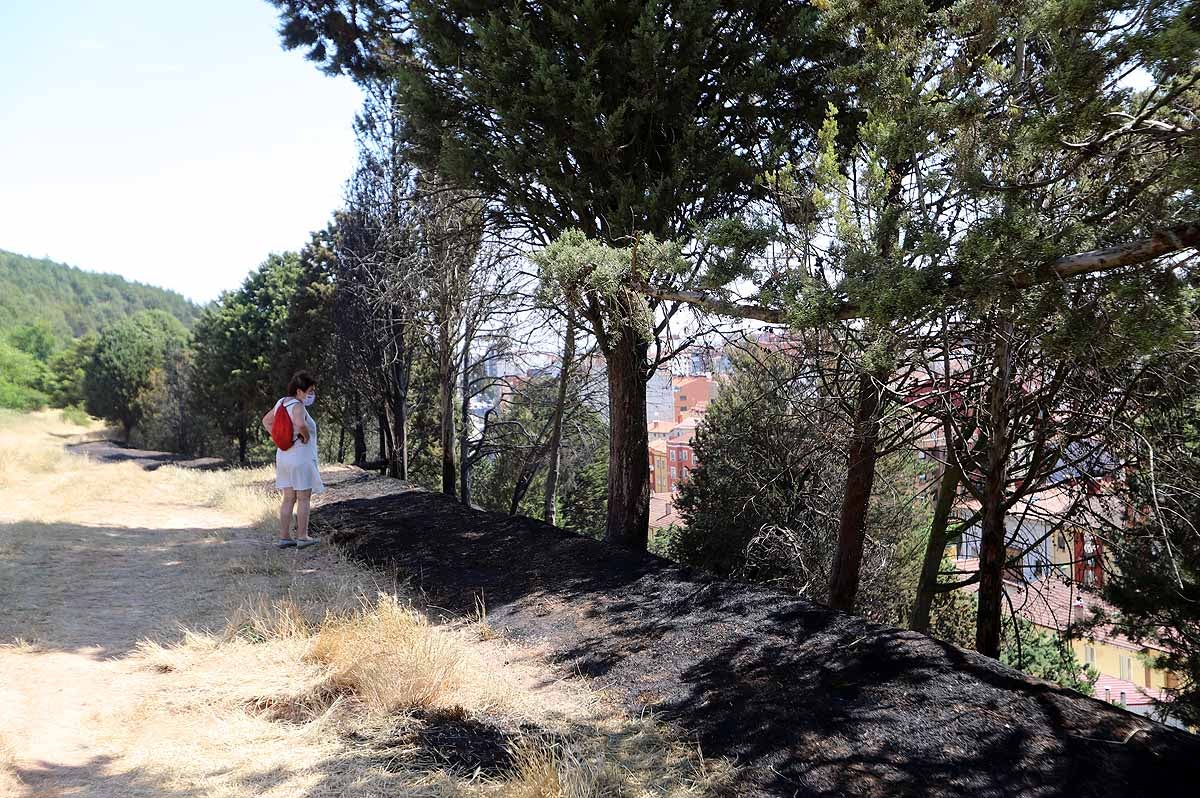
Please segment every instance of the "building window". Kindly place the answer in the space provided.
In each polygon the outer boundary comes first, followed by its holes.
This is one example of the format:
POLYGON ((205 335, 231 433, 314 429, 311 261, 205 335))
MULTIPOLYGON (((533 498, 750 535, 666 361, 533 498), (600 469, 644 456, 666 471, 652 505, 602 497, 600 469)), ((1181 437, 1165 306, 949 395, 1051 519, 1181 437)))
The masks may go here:
POLYGON ((1152 687, 1152 673, 1151 669, 1149 665, 1144 665, 1144 686, 1148 688, 1152 687))
POLYGON ((1119 660, 1120 672, 1120 679, 1127 681, 1131 681, 1131 658, 1125 655, 1121 655, 1119 660))
POLYGON ((676 452, 675 450, 671 450, 669 454, 671 462, 676 460, 676 452))
POLYGON ((671 466, 670 471, 670 475, 673 479, 677 477, 677 470, 675 466, 671 466))
POLYGON ((1095 648, 1091 645, 1084 645, 1084 662, 1088 665, 1094 665, 1096 660, 1095 648))
POLYGON ((1024 564, 1022 560, 1022 553, 1019 548, 1011 547, 1006 547, 1006 555, 1003 573, 1003 576, 1011 581, 1018 582, 1025 582, 1024 564))
POLYGON ((679 398, 679 401, 686 401, 687 399, 686 395, 682 394, 680 394, 678 398, 679 398))

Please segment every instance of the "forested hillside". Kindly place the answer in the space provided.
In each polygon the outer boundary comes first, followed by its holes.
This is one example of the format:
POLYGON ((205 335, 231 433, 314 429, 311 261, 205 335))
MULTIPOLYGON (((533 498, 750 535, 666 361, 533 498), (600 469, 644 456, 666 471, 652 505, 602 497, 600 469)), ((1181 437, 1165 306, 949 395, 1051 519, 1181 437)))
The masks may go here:
MULTIPOLYGON (((85 401, 85 373, 98 341, 116 334, 122 325, 140 330, 174 330, 175 338, 183 339, 201 309, 176 292, 128 281, 115 275, 90 273, 45 259, 36 259, 0 250, 0 408, 33 409, 49 404, 61 407, 77 407, 85 401)), ((93 380, 94 387, 104 385, 103 380, 93 380)), ((111 389, 110 385, 96 388, 102 392, 111 389)))
POLYGON ((0 250, 0 336, 24 325, 45 323, 56 337, 66 340, 99 330, 116 321, 142 310, 161 309, 190 327, 200 309, 181 295, 164 289, 128 281, 116 275, 93 273, 45 259, 39 259, 0 250))

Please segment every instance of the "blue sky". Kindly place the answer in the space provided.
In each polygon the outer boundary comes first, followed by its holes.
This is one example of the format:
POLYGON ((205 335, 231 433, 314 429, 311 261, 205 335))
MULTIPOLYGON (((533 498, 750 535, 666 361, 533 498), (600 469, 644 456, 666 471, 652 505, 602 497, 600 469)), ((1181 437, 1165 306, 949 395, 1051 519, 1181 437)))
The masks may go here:
POLYGON ((271 252, 300 248, 311 230, 323 227, 339 204, 355 158, 352 124, 361 94, 347 78, 328 78, 298 52, 283 52, 278 41, 276 10, 264 0, 1 0, 0 5, 0 248, 68 263, 178 290, 196 301, 206 301, 235 286, 271 252))

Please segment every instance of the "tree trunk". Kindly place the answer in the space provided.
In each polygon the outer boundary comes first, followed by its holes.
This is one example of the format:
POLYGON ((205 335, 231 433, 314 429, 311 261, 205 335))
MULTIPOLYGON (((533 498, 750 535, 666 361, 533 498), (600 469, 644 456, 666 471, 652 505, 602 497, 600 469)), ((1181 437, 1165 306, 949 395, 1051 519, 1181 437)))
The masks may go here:
POLYGON ((394 447, 394 442, 391 437, 390 430, 386 414, 386 412, 381 413, 377 413, 377 423, 379 435, 380 459, 384 461, 390 461, 394 447))
POLYGON ((368 454, 367 445, 365 438, 365 430, 361 419, 357 419, 353 428, 353 432, 354 464, 366 463, 368 454))
POLYGON ((387 452, 384 429, 378 422, 378 415, 376 419, 377 423, 377 445, 378 457, 375 459, 387 459, 387 452))
POLYGON ((337 451, 337 461, 344 464, 346 451, 345 447, 346 437, 346 427, 344 423, 339 425, 339 433, 337 451))
POLYGON ((398 478, 407 481, 409 477, 409 462, 408 457, 409 451, 407 418, 408 414, 407 385, 400 395, 396 415, 396 427, 393 435, 398 453, 398 478))
POLYGON ((847 462, 845 486, 839 524, 839 539, 831 574, 830 589, 830 607, 852 612, 859 584, 867 515, 875 474, 879 425, 878 412, 881 400, 881 388, 874 374, 865 372, 860 375, 858 402, 847 462))
POLYGON ((911 630, 928 633, 932 601, 936 594, 938 572, 947 544, 946 532, 954 500, 962 474, 954 463, 948 462, 944 467, 940 480, 933 518, 909 624, 911 630))
POLYGON ((607 515, 605 541, 644 551, 648 544, 649 500, 648 430, 646 418, 646 389, 645 368, 646 344, 641 341, 639 333, 632 323, 624 323, 606 353, 609 396, 610 436, 607 515))
MULTIPOLYGON (((245 430, 237 435, 239 454, 239 463, 243 466, 247 464, 248 439, 249 435, 245 430)), ((128 439, 128 432, 127 434, 127 441, 128 439)))
POLYGON ((387 473, 390 477, 400 479, 401 471, 398 458, 399 450, 395 444, 396 438, 395 432, 398 425, 397 408, 396 409, 397 399, 393 391, 385 397, 384 405, 390 445, 386 462, 387 473))
POLYGON ((456 496, 457 469, 455 459, 455 415, 454 400, 455 384, 449 349, 449 336, 443 330, 439 355, 439 375, 440 411, 442 459, 442 493, 449 496, 456 496))
POLYGON ((551 438, 549 442, 548 469, 545 486, 543 519, 550 524, 556 524, 556 496, 560 465, 562 432, 566 398, 570 379, 570 368, 575 356, 575 325, 573 312, 568 312, 562 361, 551 438))
POLYGON ((535 478, 537 473, 541 466, 541 449, 535 448, 526 458, 515 482, 511 497, 509 514, 513 516, 517 515, 521 504, 535 478))
POLYGON ((386 404, 389 427, 389 436, 391 447, 388 459, 388 467, 389 475, 397 479, 408 480, 407 405, 408 383, 407 369, 404 364, 397 362, 391 365, 391 385, 386 404))
POLYGON ((1006 540, 1004 499, 1007 476, 1009 445, 1008 415, 1011 360, 1009 342, 1011 323, 1002 324, 996 339, 990 396, 987 436, 988 466, 983 499, 979 567, 979 580, 976 637, 976 650, 993 658, 999 658, 1002 619, 1003 573, 1006 557, 1006 540))
POLYGON ((469 394, 470 390, 470 373, 468 361, 472 334, 468 327, 463 343, 463 357, 460 371, 461 383, 459 446, 459 489, 460 501, 467 506, 471 506, 471 492, 470 488, 471 466, 471 461, 468 455, 469 450, 470 424, 469 394))

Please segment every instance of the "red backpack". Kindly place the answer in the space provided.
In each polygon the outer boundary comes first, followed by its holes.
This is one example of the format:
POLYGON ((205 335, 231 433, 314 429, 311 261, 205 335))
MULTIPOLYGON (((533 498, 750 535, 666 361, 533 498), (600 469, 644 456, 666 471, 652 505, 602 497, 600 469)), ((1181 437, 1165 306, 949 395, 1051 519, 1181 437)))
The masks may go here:
MULTIPOLYGON (((290 405, 286 399, 277 407, 271 430, 271 437, 279 449, 286 451, 292 447, 296 439, 293 422, 287 409, 290 405)), ((295 404, 297 400, 293 399, 290 404, 295 404)))

